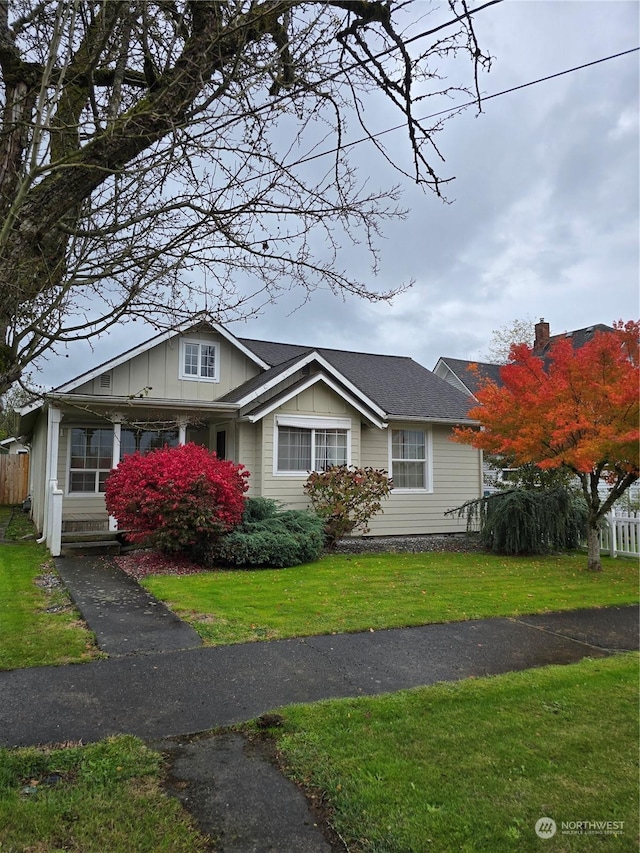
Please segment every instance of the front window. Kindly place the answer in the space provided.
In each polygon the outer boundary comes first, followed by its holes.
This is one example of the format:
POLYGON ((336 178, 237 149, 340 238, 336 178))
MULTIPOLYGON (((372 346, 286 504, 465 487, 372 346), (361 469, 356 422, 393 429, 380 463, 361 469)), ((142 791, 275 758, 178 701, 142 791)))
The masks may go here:
POLYGON ((165 446, 176 447, 179 442, 178 429, 151 430, 128 428, 123 427, 121 431, 120 442, 120 459, 127 455, 135 453, 137 451, 144 455, 152 450, 159 449, 165 446))
POLYGON ((71 429, 69 488, 69 493, 101 493, 105 491, 105 483, 113 464, 113 428, 99 428, 77 427, 71 429))
POLYGON ((181 378, 186 379, 211 381, 215 382, 219 381, 218 370, 218 345, 194 341, 183 341, 181 357, 181 378))
POLYGON ((391 447, 391 464, 392 476, 395 489, 427 489, 427 456, 426 437, 424 430, 399 429, 392 430, 391 447))
POLYGON ((278 426, 278 435, 277 472, 293 472, 322 471, 332 466, 348 464, 348 431, 344 429, 306 428, 290 426, 278 426))

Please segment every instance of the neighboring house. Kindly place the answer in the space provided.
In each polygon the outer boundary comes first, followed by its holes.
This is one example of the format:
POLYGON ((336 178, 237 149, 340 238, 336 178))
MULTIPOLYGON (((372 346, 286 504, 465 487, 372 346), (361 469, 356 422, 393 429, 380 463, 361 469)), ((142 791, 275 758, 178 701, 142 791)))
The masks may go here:
POLYGON ((597 332, 610 332, 614 331, 613 327, 603 324, 597 324, 577 330, 565 332, 551 336, 550 333, 550 324, 541 318, 534 328, 535 334, 533 348, 534 353, 538 356, 544 359, 548 357, 551 349, 556 343, 563 339, 570 339, 574 349, 579 349, 587 343, 591 341, 597 332))
POLYGON ((21 438, 14 437, 10 437, 0 441, 0 453, 5 454, 14 455, 29 454, 29 448, 22 442, 21 438))
MULTIPOLYGON (((483 380, 487 379, 500 385, 500 370, 504 365, 441 357, 434 368, 434 373, 457 389, 462 391, 477 400, 475 395, 483 380)), ((570 339, 574 349, 579 349, 594 338, 595 332, 612 332, 614 327, 603 324, 597 324, 584 328, 550 336, 550 324, 542 318, 535 324, 533 350, 538 357, 546 360, 554 344, 563 339, 570 339)), ((483 494, 487 495, 497 491, 496 480, 508 481, 514 469, 508 468, 499 469, 483 461, 483 494)))
POLYGON ((500 384, 500 372, 502 365, 449 358, 440 358, 434 369, 434 373, 462 392, 474 398, 483 380, 488 380, 500 384))
POLYGON ((33 518, 53 552, 59 548, 60 530, 109 526, 103 495, 107 475, 126 453, 193 441, 249 469, 250 495, 270 497, 293 509, 308 506, 303 487, 310 470, 341 463, 387 469, 394 479, 394 491, 370 526, 372 535, 447 533, 464 531, 464 523, 443 513, 481 494, 480 452, 449 440, 454 425, 471 423, 467 415, 469 398, 409 358, 265 342, 236 337, 221 326, 202 323, 164 333, 56 388, 41 401, 21 410, 21 431, 31 440, 31 491, 33 518))
MULTIPOLYGON (((502 364, 489 363, 452 358, 441 357, 434 368, 434 373, 458 389, 475 398, 475 394, 483 380, 487 379, 499 385, 502 364)), ((611 332, 614 328, 603 324, 599 324, 576 330, 550 336, 550 324, 541 318, 534 328, 534 339, 533 348, 534 354, 541 358, 546 359, 555 343, 563 339, 570 339, 575 349, 579 349, 594 338, 595 332, 611 332)))

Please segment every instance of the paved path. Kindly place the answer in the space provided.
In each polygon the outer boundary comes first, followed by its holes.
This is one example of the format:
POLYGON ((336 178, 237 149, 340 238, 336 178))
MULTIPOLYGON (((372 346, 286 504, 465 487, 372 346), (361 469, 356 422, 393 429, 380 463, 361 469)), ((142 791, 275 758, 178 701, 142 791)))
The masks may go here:
POLYGON ((493 674, 608 655, 617 650, 638 649, 638 606, 556 613, 512 619, 500 618, 352 634, 301 638, 210 648, 202 647, 196 634, 105 559, 74 558, 57 561, 58 569, 73 598, 110 658, 91 663, 0 672, 0 745, 9 747, 81 740, 88 743, 119 732, 137 735, 168 755, 174 778, 184 780, 179 796, 197 818, 202 829, 219 839, 217 849, 223 853, 274 851, 281 853, 328 853, 342 848, 320 834, 300 792, 236 735, 227 734, 220 739, 192 739, 187 735, 246 721, 286 704, 330 698, 372 695, 438 682, 493 674))
POLYGON ((135 581, 120 570, 110 559, 102 557, 75 557, 55 559, 56 568, 77 607, 95 635, 99 648, 111 656, 167 651, 197 647, 203 645, 200 637, 192 627, 181 620, 135 581))
MULTIPOLYGON (((637 606, 557 613, 516 619, 498 618, 351 634, 319 636, 216 647, 193 647, 193 637, 176 618, 168 619, 162 607, 145 604, 140 617, 139 602, 130 598, 132 580, 110 568, 111 583, 122 585, 121 594, 103 592, 99 607, 85 578, 107 570, 101 561, 79 561, 72 571, 59 560, 60 569, 80 609, 106 650, 118 648, 128 651, 104 660, 62 667, 42 667, 0 673, 0 745, 15 746, 83 739, 87 743, 122 731, 148 739, 187 734, 246 721, 279 706, 328 698, 372 695, 438 682, 500 673, 606 655, 613 650, 638 649, 638 610, 637 606)), ((100 590, 107 590, 106 580, 99 573, 100 590)))

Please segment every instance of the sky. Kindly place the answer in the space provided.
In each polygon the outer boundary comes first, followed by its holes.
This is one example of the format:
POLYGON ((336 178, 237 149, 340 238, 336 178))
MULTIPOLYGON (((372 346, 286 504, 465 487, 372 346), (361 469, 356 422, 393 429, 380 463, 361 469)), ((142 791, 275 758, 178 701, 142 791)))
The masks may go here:
MULTIPOLYGON (((251 320, 226 324, 229 331, 240 337, 351 350, 408 356, 432 370, 440 356, 482 360, 490 347, 492 332, 524 319, 549 321, 552 334, 639 316, 639 56, 636 52, 486 101, 480 115, 472 108, 448 121, 438 140, 445 160, 440 173, 456 178, 447 188, 448 204, 406 182, 401 203, 409 212, 405 221, 387 224, 380 246, 382 261, 372 287, 379 291, 415 282, 390 304, 344 299, 320 290, 304 305, 301 295, 292 292, 251 320)), ((639 46, 639 3, 625 0, 508 0, 479 14, 474 23, 479 44, 494 57, 491 73, 481 78, 481 89, 486 96, 639 46)), ((155 335, 154 329, 139 323, 116 330, 91 345, 77 343, 48 361, 34 378, 45 385, 57 385, 155 335)), ((381 168, 364 148, 356 163, 363 172, 381 168)), ((407 150, 400 131, 385 141, 390 152, 407 150)), ((345 262, 360 263, 360 255, 355 251, 345 262)))

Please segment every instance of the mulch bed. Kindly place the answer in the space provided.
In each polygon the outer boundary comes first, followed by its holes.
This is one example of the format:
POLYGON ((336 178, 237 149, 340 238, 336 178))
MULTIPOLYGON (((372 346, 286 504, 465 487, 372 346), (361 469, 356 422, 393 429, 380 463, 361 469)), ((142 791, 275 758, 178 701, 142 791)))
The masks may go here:
MULTIPOLYGON (((332 551, 340 554, 370 553, 475 552, 483 550, 476 536, 465 534, 450 534, 445 535, 392 536, 386 537, 366 537, 340 540, 332 551)), ((183 556, 168 556, 157 551, 135 550, 114 558, 119 568, 134 579, 139 580, 147 576, 156 574, 187 575, 217 570, 207 569, 183 556)))

